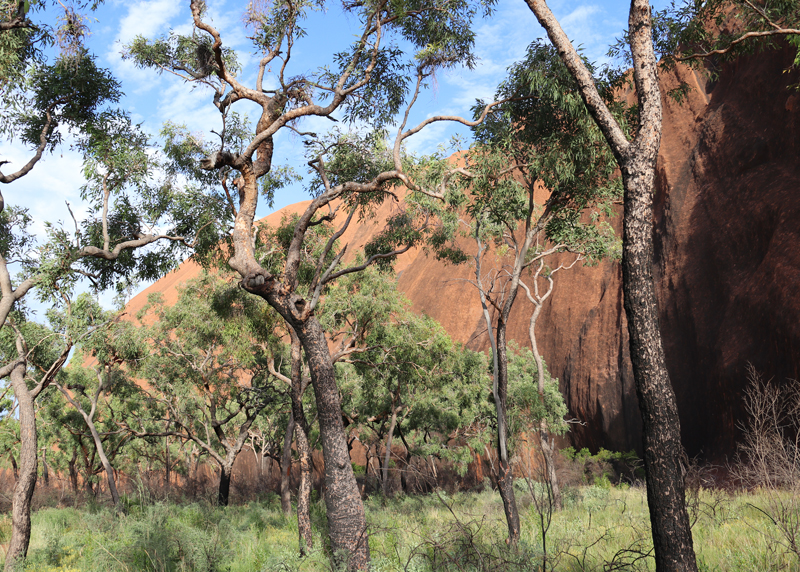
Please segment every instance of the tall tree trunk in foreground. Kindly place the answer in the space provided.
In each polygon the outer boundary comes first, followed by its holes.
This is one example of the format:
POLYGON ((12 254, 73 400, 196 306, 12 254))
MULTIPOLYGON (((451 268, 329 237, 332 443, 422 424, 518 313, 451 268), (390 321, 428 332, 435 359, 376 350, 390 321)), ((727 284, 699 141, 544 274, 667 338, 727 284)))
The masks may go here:
POLYGON ((295 424, 294 415, 290 413, 285 433, 280 467, 281 475, 280 487, 281 505, 282 511, 287 517, 291 515, 292 506, 291 505, 291 493, 290 489, 291 479, 292 455, 292 442, 295 431, 295 424))
POLYGON ((31 532, 31 503, 37 477, 37 436, 35 422, 34 400, 25 382, 26 361, 20 358, 10 375, 11 384, 18 402, 18 408, 20 431, 19 475, 14 490, 12 504, 12 534, 5 560, 5 568, 7 572, 21 567, 21 563, 27 555, 31 532))
POLYGON ((602 100, 588 71, 544 0, 526 0, 574 77, 590 112, 609 143, 621 169, 625 191, 623 231, 623 290, 630 340, 630 352, 643 426, 644 458, 647 477, 647 489, 657 572, 695 572, 697 568, 690 526, 685 504, 685 487, 680 461, 682 450, 676 400, 665 364, 652 271, 653 245, 652 205, 656 162, 662 132, 662 109, 653 44, 649 1, 632 0, 629 19, 629 37, 634 66, 633 70, 640 115, 637 133, 630 143, 602 100))
POLYGON ((326 491, 325 497, 332 551, 343 551, 349 555, 348 566, 354 569, 367 569, 369 565, 369 552, 365 515, 351 463, 345 436, 340 403, 333 365, 322 327, 313 315, 300 327, 295 329, 305 351, 315 392, 321 439, 323 447, 326 491))

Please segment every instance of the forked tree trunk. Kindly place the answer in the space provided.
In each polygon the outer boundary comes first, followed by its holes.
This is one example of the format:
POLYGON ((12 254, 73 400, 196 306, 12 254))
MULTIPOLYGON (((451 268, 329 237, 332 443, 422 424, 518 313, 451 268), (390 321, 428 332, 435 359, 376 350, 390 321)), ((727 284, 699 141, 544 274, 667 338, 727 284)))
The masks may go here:
MULTIPOLYGON (((542 309, 543 303, 549 297, 553 290, 553 279, 551 274, 548 278, 549 286, 547 292, 543 297, 539 297, 537 288, 535 298, 528 292, 529 298, 535 305, 529 324, 529 338, 534 358, 537 368, 537 387, 540 403, 545 409, 545 377, 543 360, 539 351, 535 331, 537 321, 542 309)), ((559 511, 563 509, 563 501, 555 467, 554 456, 555 448, 552 437, 549 433, 547 420, 543 418, 540 422, 539 435, 541 448, 545 464, 545 477, 551 489, 554 510, 559 511)), ((538 280, 540 272, 536 271, 533 279, 538 280)))
POLYGON ((629 141, 598 93, 592 77, 544 0, 525 0, 547 32, 565 64, 575 78, 587 107, 607 140, 620 166, 625 192, 623 230, 623 291, 630 341, 630 353, 643 427, 644 456, 649 506, 657 572, 696 572, 697 568, 688 516, 685 505, 685 485, 680 464, 682 453, 677 405, 665 363, 652 270, 653 248, 653 202, 655 171, 662 130, 662 107, 652 35, 651 9, 648 0, 631 0, 628 25, 634 78, 639 107, 639 125, 634 140, 629 141))
POLYGON ((493 396, 496 408, 497 430, 496 448, 499 462, 496 477, 499 491, 504 507, 509 535, 508 542, 513 545, 518 544, 520 533, 520 523, 513 485, 513 475, 509 462, 507 446, 507 355, 503 315, 500 317, 496 331, 496 336, 492 336, 493 328, 491 316, 489 312, 486 292, 481 282, 482 276, 481 259, 485 250, 480 235, 480 221, 477 221, 475 234, 478 251, 476 258, 476 278, 482 310, 492 350, 493 368, 493 396))
POLYGON ((80 402, 76 401, 66 388, 56 383, 55 385, 68 402, 80 413, 90 431, 97 454, 99 457, 107 478, 108 487, 117 513, 121 514, 125 512, 116 485, 113 469, 109 460, 105 452, 101 437, 97 429, 94 421, 97 405, 103 386, 103 379, 101 373, 97 371, 97 376, 99 385, 92 401, 92 406, 88 414, 83 408, 80 402))
POLYGON ((26 362, 21 359, 10 375, 11 384, 18 402, 18 410, 20 431, 19 473, 14 490, 12 504, 12 534, 5 560, 5 571, 18 570, 27 555, 31 532, 31 503, 37 477, 37 439, 34 403, 25 381, 26 362))
POLYGON ((287 427, 285 431, 280 470, 281 474, 280 488, 281 504, 282 511, 287 517, 291 515, 292 508, 291 503, 291 492, 290 488, 292 459, 292 442, 295 431, 295 422, 293 413, 289 413, 287 427))
POLYGON ((117 513, 120 514, 124 513, 124 509, 116 484, 113 469, 109 460, 105 453, 101 438, 93 421, 86 416, 86 421, 92 435, 98 455, 100 459, 107 477, 107 481, 110 493, 117 513))
MULTIPOLYGON (((365 570, 369 568, 369 548, 364 509, 349 456, 334 368, 324 332, 314 313, 305 311, 309 303, 294 291, 291 276, 289 288, 262 269, 255 258, 252 228, 259 193, 256 174, 252 162, 246 162, 238 168, 242 176, 239 184, 240 194, 240 206, 232 233, 235 253, 228 263, 243 277, 241 284, 246 290, 265 299, 286 321, 295 331, 300 341, 308 363, 315 394, 325 470, 325 498, 334 567, 344 562, 349 569, 365 570)), ((286 273, 292 275, 296 269, 287 264, 286 273)), ((314 213, 308 210, 303 216, 307 222, 314 213)), ((300 237, 303 231, 296 227, 296 235, 300 237)), ((296 257, 297 253, 290 250, 289 257, 296 257)))

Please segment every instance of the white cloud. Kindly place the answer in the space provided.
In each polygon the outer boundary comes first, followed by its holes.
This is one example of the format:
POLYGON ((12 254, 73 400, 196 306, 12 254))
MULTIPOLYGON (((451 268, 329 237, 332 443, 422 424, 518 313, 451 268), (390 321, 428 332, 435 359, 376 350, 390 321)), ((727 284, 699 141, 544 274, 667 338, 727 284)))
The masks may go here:
MULTIPOLYGON (((41 159, 27 175, 8 185, 4 185, 2 192, 7 203, 28 208, 33 221, 31 232, 38 236, 44 236, 46 222, 63 221, 68 229, 73 230, 73 224, 65 201, 69 201, 75 215, 79 221, 86 216, 88 209, 80 197, 80 187, 85 181, 81 175, 82 161, 80 154, 68 149, 69 139, 52 154, 44 155, 41 159)), ((8 174, 22 167, 33 155, 30 150, 20 144, 2 144, 0 148, 0 157, 11 162, 4 166, 4 172, 8 174)))
POLYGON ((121 19, 117 39, 124 45, 137 36, 152 37, 162 32, 169 24, 172 19, 185 9, 185 4, 172 0, 150 0, 133 3, 129 8, 127 15, 121 19))

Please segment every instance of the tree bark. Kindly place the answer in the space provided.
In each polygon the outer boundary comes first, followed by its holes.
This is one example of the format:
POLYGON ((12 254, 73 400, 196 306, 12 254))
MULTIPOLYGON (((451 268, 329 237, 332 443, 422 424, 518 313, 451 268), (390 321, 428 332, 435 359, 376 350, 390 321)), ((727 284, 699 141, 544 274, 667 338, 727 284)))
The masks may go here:
POLYGON ((78 494, 78 474, 76 466, 77 456, 77 449, 73 447, 73 453, 71 458, 68 462, 68 469, 70 481, 73 493, 78 494))
MULTIPOLYGON (((240 206, 232 234, 235 252, 228 264, 242 276, 241 286, 249 292, 262 297, 283 317, 299 338, 309 366, 317 407, 320 436, 325 464, 325 498, 334 567, 345 561, 349 569, 365 570, 369 568, 369 548, 364 509, 349 456, 334 368, 323 329, 312 311, 307 311, 310 304, 294 291, 297 266, 290 262, 299 255, 290 247, 286 268, 288 286, 261 268, 255 258, 252 231, 258 194, 256 175, 251 161, 240 166, 240 206)), ((305 229, 298 223, 292 245, 299 249, 305 229)), ((316 210, 313 202, 301 218, 307 225, 316 210)))
POLYGON ((653 43, 649 1, 632 0, 628 24, 634 79, 640 112, 637 134, 630 143, 599 95, 590 73, 585 67, 544 0, 526 0, 577 82, 586 105, 610 145, 622 172, 624 191, 623 250, 623 291, 630 341, 630 352, 643 426, 644 455, 648 497, 657 572, 696 572, 697 568, 688 516, 685 505, 685 486, 680 461, 682 450, 676 400, 665 364, 652 271, 653 245, 653 199, 656 162, 662 133, 662 106, 653 43))
POLYGON ((5 568, 6 572, 21 568, 22 561, 26 558, 31 536, 31 503, 37 477, 37 450, 38 450, 34 403, 32 396, 25 382, 26 361, 21 358, 10 374, 11 384, 18 402, 20 433, 19 475, 14 490, 12 504, 12 534, 5 560, 5 568))
POLYGON ((42 459, 43 475, 44 485, 49 488, 49 468, 46 459, 46 447, 42 451, 42 459))
MULTIPOLYGON (((507 383, 508 379, 507 366, 506 330, 505 325, 516 291, 512 285, 512 291, 505 303, 496 330, 496 336, 492 335, 493 329, 491 316, 489 312, 486 292, 481 281, 482 268, 481 261, 485 248, 480 237, 480 221, 477 220, 475 234, 478 251, 476 255, 476 279, 484 318, 491 346, 493 359, 493 396, 496 408, 498 469, 497 476, 498 489, 504 506, 509 535, 508 542, 514 546, 518 543, 520 535, 520 523, 513 485, 513 476, 509 462, 507 446, 507 383)), ((518 274, 516 282, 518 285, 518 274)))
POLYGON ((124 509, 116 485, 113 469, 104 449, 101 437, 94 422, 94 418, 97 408, 98 401, 103 388, 103 381, 101 373, 97 371, 97 376, 99 385, 93 396, 91 410, 87 413, 79 402, 73 398, 69 391, 57 383, 55 385, 68 402, 80 413, 91 433, 95 448, 107 477, 108 486, 117 514, 124 514, 124 509))
POLYGON ((553 504, 554 511, 561 511, 563 507, 563 501, 555 468, 554 455, 555 448, 548 430, 547 421, 543 419, 540 423, 539 435, 542 452, 545 463, 545 477, 551 489, 553 504))
POLYGON ((15 457, 14 456, 13 451, 9 451, 9 457, 12 468, 13 473, 15 482, 19 478, 19 474, 18 465, 15 457))
POLYGON ((503 503, 509 531, 509 543, 515 546, 518 542, 520 537, 520 519, 513 486, 513 474, 509 459, 507 437, 507 398, 508 376, 507 361, 506 320, 501 316, 497 326, 497 336, 498 370, 495 396, 498 425, 497 443, 498 457, 498 487, 503 503))
POLYGON ((218 489, 218 506, 228 506, 229 503, 230 487, 232 472, 232 464, 224 463, 220 465, 220 473, 218 489))
POLYGON ((309 429, 303 408, 302 399, 306 389, 302 376, 302 363, 301 342, 295 331, 290 328, 292 367, 291 375, 292 389, 291 393, 292 401, 292 418, 296 423, 295 435, 300 467, 300 478, 297 501, 297 511, 300 554, 304 556, 313 546, 313 542, 310 515, 311 471, 311 454, 308 437, 309 429))
POLYGON ((292 510, 290 485, 292 460, 292 443, 295 430, 295 422, 293 413, 290 413, 285 433, 281 461, 281 480, 280 485, 281 507, 283 512, 287 517, 291 515, 292 510))
MULTIPOLYGON (((529 339, 537 369, 537 387, 540 403, 545 407, 545 377, 543 360, 539 351, 535 332, 535 328, 544 302, 552 293, 554 284, 552 274, 548 278, 548 289, 545 295, 540 297, 538 293, 538 285, 534 285, 536 297, 532 296, 530 292, 526 287, 529 299, 534 303, 535 307, 529 322, 529 339)), ((547 420, 543 418, 540 422, 539 434, 540 444, 545 464, 545 476, 552 492, 554 510, 559 511, 563 509, 563 501, 554 462, 554 445, 549 434, 547 420)), ((533 281, 539 280, 539 270, 534 274, 533 281)))
POLYGON ((625 184, 625 205, 623 251, 623 289, 630 341, 630 351, 643 425, 644 456, 648 501, 658 571, 697 571, 690 525, 685 504, 685 487, 683 471, 680 462, 683 452, 680 436, 680 424, 676 401, 667 370, 659 326, 658 313, 652 274, 652 204, 655 157, 651 157, 650 163, 636 162, 623 168, 625 184))
POLYGON ((310 516, 310 497, 312 485, 311 480, 312 473, 311 468, 311 454, 306 431, 298 428, 296 436, 300 468, 300 481, 298 490, 297 505, 299 540, 300 551, 301 555, 305 555, 307 550, 313 549, 313 541, 310 516))
POLYGON ((347 555, 347 566, 351 569, 365 570, 369 568, 369 549, 364 510, 348 452, 334 370, 324 333, 316 317, 312 315, 300 328, 295 328, 304 350, 310 368, 311 378, 315 393, 325 469, 325 498, 332 552, 335 560, 340 556, 347 555))

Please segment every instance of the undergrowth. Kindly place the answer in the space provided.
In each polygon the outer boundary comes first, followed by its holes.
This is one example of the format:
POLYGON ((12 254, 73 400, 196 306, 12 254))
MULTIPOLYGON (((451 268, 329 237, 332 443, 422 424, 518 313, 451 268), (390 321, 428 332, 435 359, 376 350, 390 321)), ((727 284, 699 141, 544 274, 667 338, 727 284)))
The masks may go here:
MULTIPOLYGON (((565 509, 554 515, 543 546, 540 516, 529 494, 536 494, 538 484, 521 483, 518 489, 522 518, 522 537, 518 547, 507 546, 502 504, 495 492, 449 494, 441 492, 425 496, 372 497, 366 501, 373 569, 377 572, 462 572, 605 571, 654 569, 645 491, 640 487, 600 485, 575 487, 565 490, 565 509)), ((331 568, 321 537, 324 533, 324 504, 317 502, 313 511, 315 549, 302 560, 297 555, 298 532, 295 518, 284 517, 275 498, 243 505, 220 508, 207 504, 130 503, 127 515, 118 517, 109 509, 97 506, 82 508, 42 509, 33 514, 33 534, 26 569, 45 572, 188 571, 325 571, 331 568)), ((691 507, 694 541, 701 572, 788 570, 800 570, 794 556, 776 546, 771 537, 773 524, 759 508, 766 500, 759 491, 730 495, 722 491, 700 490, 691 507)), ((0 524, 0 532, 8 528, 8 516, 0 524)))

